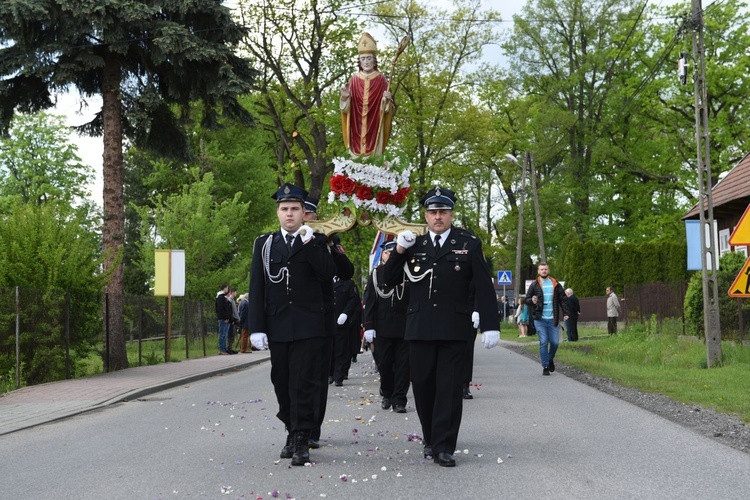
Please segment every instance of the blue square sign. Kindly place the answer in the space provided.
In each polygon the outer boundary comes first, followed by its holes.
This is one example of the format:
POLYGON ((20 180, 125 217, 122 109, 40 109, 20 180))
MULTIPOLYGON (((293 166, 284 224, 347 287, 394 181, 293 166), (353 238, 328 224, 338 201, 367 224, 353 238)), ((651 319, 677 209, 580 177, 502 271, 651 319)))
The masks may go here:
POLYGON ((512 272, 510 271, 498 271, 498 282, 497 280, 498 285, 511 285, 512 283, 512 272))

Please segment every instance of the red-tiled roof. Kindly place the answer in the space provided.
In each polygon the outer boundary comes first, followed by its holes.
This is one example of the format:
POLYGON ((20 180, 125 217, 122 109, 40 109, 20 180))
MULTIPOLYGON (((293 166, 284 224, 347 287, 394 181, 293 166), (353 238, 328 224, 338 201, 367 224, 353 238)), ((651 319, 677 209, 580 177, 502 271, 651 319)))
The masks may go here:
MULTIPOLYGON (((728 174, 713 187, 712 192, 712 197, 714 213, 714 219, 728 215, 739 213, 743 213, 745 209, 750 203, 750 154, 748 152, 728 174)), ((683 217, 683 220, 688 219, 695 219, 699 218, 698 203, 683 217)))

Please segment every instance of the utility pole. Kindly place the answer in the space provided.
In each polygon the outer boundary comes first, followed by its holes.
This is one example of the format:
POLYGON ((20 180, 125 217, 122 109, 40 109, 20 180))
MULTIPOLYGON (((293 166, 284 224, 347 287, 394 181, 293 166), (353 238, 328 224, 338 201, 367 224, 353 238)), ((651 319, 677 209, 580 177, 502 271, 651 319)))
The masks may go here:
POLYGON ((516 253, 515 272, 514 276, 515 282, 515 292, 514 296, 516 300, 524 293, 523 284, 521 277, 522 244, 523 238, 523 225, 525 198, 525 188, 527 165, 528 153, 524 158, 524 163, 522 167, 521 187, 519 191, 520 196, 518 210, 518 221, 517 244, 516 253))
POLYGON ((691 13, 694 68, 694 83, 699 194, 700 233, 702 252, 702 280, 704 323, 708 368, 716 364, 722 359, 718 293, 717 258, 717 248, 713 228, 714 224, 712 194, 712 184, 709 149, 709 133, 707 107, 707 91, 705 65, 705 52, 703 28, 703 13, 701 0, 691 0, 691 13))
POLYGON ((532 156, 530 152, 526 152, 526 158, 530 166, 531 174, 531 179, 536 221, 541 262, 546 262, 546 252, 544 244, 542 227, 542 223, 538 198, 536 182, 536 176, 532 156))

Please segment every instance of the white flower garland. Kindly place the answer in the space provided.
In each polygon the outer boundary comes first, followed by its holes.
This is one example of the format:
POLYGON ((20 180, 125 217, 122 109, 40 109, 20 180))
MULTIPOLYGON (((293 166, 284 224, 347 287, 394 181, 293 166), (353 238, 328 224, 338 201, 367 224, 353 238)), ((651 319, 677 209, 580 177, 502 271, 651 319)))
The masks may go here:
MULTIPOLYGON (((343 175, 360 184, 370 187, 373 191, 387 189, 393 196, 399 189, 409 187, 409 179, 411 172, 410 166, 400 172, 396 170, 389 169, 398 165, 400 159, 396 158, 393 162, 385 162, 385 168, 358 163, 351 160, 339 157, 333 159, 334 167, 334 175, 343 175)), ((374 194, 371 200, 363 200, 357 197, 356 192, 349 196, 345 194, 340 194, 330 191, 328 195, 328 202, 333 203, 337 201, 344 203, 351 201, 357 207, 373 212, 380 212, 390 216, 399 217, 406 208, 390 204, 382 204, 377 202, 374 194)))

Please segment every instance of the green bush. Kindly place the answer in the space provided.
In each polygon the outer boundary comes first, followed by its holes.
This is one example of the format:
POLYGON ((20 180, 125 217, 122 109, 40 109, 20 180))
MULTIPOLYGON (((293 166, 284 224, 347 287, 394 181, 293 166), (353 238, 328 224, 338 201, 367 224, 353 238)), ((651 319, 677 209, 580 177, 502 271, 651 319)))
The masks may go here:
MULTIPOLYGON (((738 252, 728 252, 721 256, 717 277, 720 323, 723 339, 737 339, 739 335, 739 319, 738 300, 742 300, 742 311, 746 318, 750 309, 750 301, 741 299, 729 298, 728 291, 745 261, 744 255, 738 252)), ((690 280, 685 299, 685 317, 687 333, 704 337, 705 330, 704 325, 702 279, 701 272, 695 272, 690 280)))

